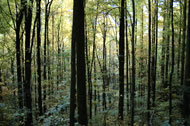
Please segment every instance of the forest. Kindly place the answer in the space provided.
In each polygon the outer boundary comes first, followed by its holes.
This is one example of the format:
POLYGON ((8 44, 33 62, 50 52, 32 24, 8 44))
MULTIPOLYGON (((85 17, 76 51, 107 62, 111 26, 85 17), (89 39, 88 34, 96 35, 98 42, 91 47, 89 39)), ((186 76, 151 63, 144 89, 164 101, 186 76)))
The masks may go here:
POLYGON ((0 0, 0 126, 190 126, 190 0, 0 0))

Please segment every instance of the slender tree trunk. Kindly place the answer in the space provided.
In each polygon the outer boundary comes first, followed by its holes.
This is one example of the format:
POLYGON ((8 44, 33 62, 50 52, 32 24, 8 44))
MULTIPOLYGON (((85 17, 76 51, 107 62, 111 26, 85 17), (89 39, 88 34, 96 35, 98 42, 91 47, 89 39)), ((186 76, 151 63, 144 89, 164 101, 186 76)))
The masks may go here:
POLYGON ((153 84, 154 82, 153 91, 153 106, 155 106, 156 92, 156 88, 157 74, 157 62, 158 48, 158 0, 156 2, 156 11, 155 9, 156 13, 156 16, 155 21, 156 19, 156 23, 155 26, 156 24, 155 35, 155 39, 156 43, 155 48, 155 58, 154 61, 155 59, 154 72, 154 80, 153 84))
POLYGON ((20 53, 21 55, 20 48, 20 26, 21 25, 17 24, 16 35, 16 57, 17 61, 16 59, 17 67, 17 76, 18 90, 18 95, 19 109, 22 109, 23 107, 23 98, 22 83, 22 79, 21 75, 22 77, 21 72, 21 64, 20 53))
POLYGON ((167 30, 168 34, 167 33, 166 47, 166 65, 165 63, 166 67, 166 69, 165 72, 166 70, 165 75, 165 87, 167 88, 169 83, 168 82, 169 79, 168 78, 169 74, 168 76, 169 70, 169 65, 170 51, 170 46, 169 48, 170 44, 170 33, 169 35, 170 29, 170 10, 169 12, 170 8, 167 6, 169 6, 169 0, 165 3, 168 5, 165 5, 169 8, 167 8, 167 15, 168 13, 167 18, 168 21, 166 22, 167 24, 167 28, 166 26, 167 30))
POLYGON ((175 52, 174 45, 174 26, 173 11, 173 0, 171 0, 170 7, 171 19, 171 23, 172 37, 172 63, 170 76, 169 89, 169 124, 172 125, 172 83, 174 68, 174 64, 175 66, 174 61, 175 55, 174 50, 175 52))
POLYGON ((93 63, 92 61, 92 64, 94 64, 94 98, 95 104, 94 102, 95 106, 94 104, 94 110, 96 116, 97 108, 97 102, 96 104, 97 96, 97 86, 96 79, 97 81, 96 74, 96 61, 95 57, 96 43, 96 30, 97 24, 98 14, 99 2, 97 2, 96 15, 95 20, 92 24, 93 28, 93 59, 91 59, 95 62, 93 63))
POLYGON ((148 30, 149 28, 148 32, 148 36, 149 44, 148 49, 149 47, 148 56, 148 88, 147 103, 147 112, 148 110, 147 115, 147 125, 150 126, 150 111, 149 113, 150 109, 150 103, 151 105, 150 101, 151 93, 151 88, 150 90, 151 86, 151 1, 149 0, 148 2, 148 6, 149 10, 148 8, 149 14, 149 25, 148 30))
POLYGON ((41 0, 38 0, 36 3, 37 9, 36 13, 37 17, 37 71, 38 77, 37 75, 38 79, 38 102, 39 114, 41 117, 42 113, 42 96, 41 81, 41 60, 40 56, 41 40, 41 16, 40 18, 41 10, 41 0))
MULTIPOLYGON (((152 52, 150 53, 152 53, 151 68, 151 91, 153 95, 152 96, 152 106, 154 106, 154 97, 153 99, 155 92, 155 84, 154 86, 155 79, 154 81, 155 77, 155 69, 154 71, 155 67, 155 24, 153 23, 152 26, 152 32, 153 30, 152 35, 152 44, 151 42, 152 47, 150 48, 152 48, 152 52)), ((154 17, 152 21, 152 22, 155 22, 154 19, 154 17)))
POLYGON ((103 29, 103 71, 102 72, 103 76, 102 74, 103 82, 103 94, 102 92, 103 100, 103 110, 106 110, 107 109, 106 94, 106 85, 107 87, 106 83, 107 79, 106 81, 107 77, 107 67, 106 66, 107 62, 106 64, 107 60, 106 61, 107 57, 106 44, 106 39, 107 31, 106 29, 107 21, 106 17, 107 18, 106 16, 108 15, 104 15, 104 21, 103 26, 104 24, 103 29))
POLYGON ((182 3, 180 3, 180 16, 179 27, 179 31, 178 42, 178 46, 179 48, 177 50, 178 54, 177 59, 177 78, 180 78, 180 65, 181 61, 180 63, 181 59, 181 46, 182 48, 181 44, 182 46, 181 42, 181 38, 182 34, 181 35, 182 29, 182 3))
POLYGON ((94 58, 94 103, 95 101, 94 110, 96 116, 97 110, 97 84, 96 71, 96 60, 94 58))
MULTIPOLYGON (((126 13, 126 90, 127 104, 127 114, 129 114, 129 48, 128 33, 128 16, 126 13)), ((127 0, 126 3, 126 7, 124 8, 127 8, 127 0)))
POLYGON ((124 29, 125 31, 124 26, 124 6, 125 0, 121 0, 120 19, 120 31, 119 46, 119 116, 118 114, 119 118, 119 119, 123 120, 124 102, 124 29))
MULTIPOLYGON (((58 31, 57 35, 58 33, 57 40, 58 38, 57 43, 57 48, 58 52, 57 61, 57 85, 56 83, 57 87, 57 92, 58 90, 59 85, 61 78, 60 73, 61 67, 61 63, 60 58, 61 54, 61 50, 60 47, 61 49, 60 44, 60 31, 61 27, 60 29, 61 21, 61 17, 58 25, 58 31)), ((53 90, 53 84, 52 86, 52 92, 53 90)), ((54 59, 53 60, 54 62, 54 59)))
POLYGON ((26 2, 25 5, 25 73, 24 90, 24 104, 27 110, 26 120, 25 121, 25 125, 30 126, 34 125, 32 123, 32 101, 31 84, 31 59, 32 61, 31 56, 32 48, 30 38, 31 40, 31 33, 32 17, 32 8, 33 0, 28 1, 30 2, 30 7, 26 2))
MULTIPOLYGON (((162 82, 161 80, 162 84, 162 88, 166 88, 165 81, 165 67, 166 53, 166 46, 165 48, 166 44, 166 33, 165 35, 166 29, 166 24, 165 26, 166 20, 166 15, 167 14, 163 13, 163 30, 162 37, 163 37, 162 41, 162 45, 161 60, 161 78, 162 82)), ((164 0, 164 6, 166 6, 166 0, 164 0)), ((165 9, 165 7, 163 10, 164 13, 165 9)))
MULTIPOLYGON (((31 92, 34 92, 34 100, 32 99, 34 106, 35 110, 37 110, 38 103, 37 98, 37 75, 38 77, 37 73, 37 69, 35 69, 37 65, 36 61, 37 62, 36 58, 37 59, 36 51, 34 51, 33 58, 34 58, 33 62, 33 66, 31 66, 35 68, 33 69, 34 79, 34 83, 33 81, 32 85, 33 83, 31 92)), ((37 112, 39 111, 35 111, 34 113, 35 117, 35 119, 37 119, 37 115, 38 113, 37 112)))
POLYGON ((144 50, 143 52, 144 48, 144 9, 143 8, 144 4, 142 4, 142 8, 141 19, 142 20, 141 23, 142 21, 141 26, 141 31, 142 29, 141 34, 141 50, 140 65, 140 76, 141 80, 140 84, 141 82, 140 89, 140 94, 141 98, 142 98, 144 91, 143 93, 144 89, 143 91, 144 87, 143 85, 144 85, 143 79, 144 77, 144 68, 143 70, 144 66, 143 63, 144 65, 144 56, 143 58, 144 54, 144 50))
MULTIPOLYGON (((184 17, 183 24, 183 39, 182 46, 182 50, 185 50, 186 40, 186 33, 187 35, 186 30, 186 12, 187 8, 186 10, 187 6, 187 0, 184 0, 183 16, 184 17)), ((185 56, 185 51, 182 51, 181 62, 181 85, 183 85, 184 81, 184 70, 185 62, 184 62, 186 57, 185 56)))
POLYGON ((47 80, 47 85, 48 89, 46 97, 48 97, 48 100, 50 98, 51 84, 51 78, 52 80, 51 73, 51 54, 50 56, 51 51, 50 48, 51 44, 50 46, 49 33, 49 17, 50 11, 48 8, 48 13, 47 28, 47 34, 46 32, 47 38, 46 37, 47 41, 47 72, 48 72, 47 76, 48 82, 47 80))
POLYGON ((88 92, 89 106, 89 118, 92 119, 92 80, 91 76, 92 72, 91 70, 92 68, 92 64, 90 67, 90 63, 91 63, 93 63, 93 58, 92 56, 92 61, 90 62, 89 55, 90 57, 90 46, 88 49, 88 35, 86 20, 85 23, 85 40, 86 44, 85 42, 86 49, 85 47, 86 55, 86 60, 87 64, 86 62, 87 70, 87 74, 88 80, 87 78, 88 82, 87 80, 88 84, 88 92))
MULTIPOLYGON (((152 93, 153 94, 152 97, 152 106, 156 105, 155 104, 155 99, 154 98, 155 94, 154 96, 155 92, 155 53, 156 45, 155 40, 156 36, 155 31, 156 27, 155 23, 156 25, 156 19, 155 15, 157 14, 154 13, 152 17, 152 51, 151 49, 152 53, 151 51, 152 55, 152 60, 151 64, 152 64, 151 68, 151 72, 152 78, 151 79, 152 93)), ((155 8, 153 8, 153 12, 155 12, 155 8)), ((155 2, 154 4, 153 1, 153 0, 152 1, 154 7, 155 2)))
POLYGON ((44 39, 44 66, 43 64, 44 68, 44 74, 43 72, 44 83, 44 87, 43 85, 44 90, 43 94, 44 106, 43 105, 44 113, 45 113, 47 109, 46 103, 47 91, 47 86, 49 86, 49 93, 50 91, 50 87, 49 83, 50 77, 50 65, 49 61, 50 63, 49 54, 49 44, 50 46, 49 42, 48 29, 49 19, 50 11, 53 0, 50 1, 48 0, 48 3, 47 0, 45 0, 45 24, 44 39), (48 66, 48 70, 47 72, 47 68, 48 66), (48 55, 47 53, 48 51, 48 55), (48 73, 48 77, 47 75, 48 73))
MULTIPOLYGON (((16 56, 17 72, 17 83, 18 91, 18 95, 19 109, 22 109, 23 107, 23 95, 22 82, 21 67, 22 67, 21 64, 21 51, 20 44, 21 46, 20 39, 20 33, 21 23, 22 23, 24 10, 22 8, 18 13, 17 11, 16 18, 16 56)), ((21 8, 24 7, 24 0, 19 1, 21 2, 21 8)))
MULTIPOLYGON (((54 18, 55 13, 52 13, 52 54, 53 52, 52 56, 53 54, 52 59, 52 65, 55 61, 55 41, 54 40, 55 32, 54 31, 55 27, 54 23, 55 25, 55 16, 54 18)), ((51 90, 50 88, 50 94, 52 94, 53 96, 54 86, 54 80, 53 82, 54 78, 53 76, 54 74, 53 70, 51 70, 51 76, 52 74, 51 78, 52 82, 51 80, 50 85, 51 90)), ((60 65, 60 58, 58 58, 58 65, 60 68, 61 63, 60 65)), ((60 28, 60 23, 59 21, 58 32, 58 36, 59 34, 60 28)), ((60 75, 59 70, 57 74, 58 76, 58 80, 59 82, 59 77, 60 75)), ((61 45, 58 44, 57 46, 59 47, 61 45)), ((59 53, 58 56, 59 57, 60 57, 59 53)), ((59 40, 59 35, 58 37, 59 40)))
POLYGON ((48 5, 46 0, 45 3, 46 1, 45 8, 45 24, 44 39, 44 61, 43 68, 44 66, 43 77, 44 81, 43 88, 43 109, 45 114, 46 110, 46 102, 45 104, 46 100, 46 96, 47 92, 46 94, 47 90, 46 88, 47 84, 47 74, 46 70, 47 64, 47 53, 46 55, 47 51, 46 48, 47 50, 47 29, 48 25, 47 27, 48 17, 48 13, 47 15, 48 11, 47 13, 48 5))
MULTIPOLYGON (((184 116, 186 123, 187 126, 190 125, 189 121, 188 123, 190 116, 190 89, 189 91, 190 87, 190 73, 189 75, 190 69, 190 64, 189 66, 190 62, 190 7, 189 5, 188 12, 188 26, 187 39, 186 54, 186 58, 185 73, 184 89, 184 116)), ((190 6, 190 2, 189 0, 189 4, 190 6)))
POLYGON ((156 76, 157 60, 157 55, 158 39, 158 11, 157 13, 158 9, 158 3, 159 2, 155 1, 155 5, 156 7, 154 9, 155 15, 153 17, 153 24, 152 29, 153 27, 152 32, 153 30, 152 35, 153 33, 152 42, 152 49, 153 47, 152 52, 152 56, 153 54, 152 59, 152 72, 151 70, 152 76, 152 93, 153 91, 152 100, 152 104, 153 108, 155 105, 156 89, 156 76))
POLYGON ((131 91, 131 126, 135 125, 134 124, 134 109, 135 103, 134 105, 135 101, 135 2, 136 1, 132 0, 133 12, 133 16, 132 31, 132 76, 131 91))

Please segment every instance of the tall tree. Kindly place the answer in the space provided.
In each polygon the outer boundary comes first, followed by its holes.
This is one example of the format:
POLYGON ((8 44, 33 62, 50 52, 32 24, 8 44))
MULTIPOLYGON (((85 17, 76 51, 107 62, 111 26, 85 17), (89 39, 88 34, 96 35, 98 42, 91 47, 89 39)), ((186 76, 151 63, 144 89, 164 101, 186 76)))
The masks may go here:
MULTIPOLYGON (((75 68, 76 60, 76 48, 75 50, 76 46, 76 34, 74 30, 76 30, 76 29, 73 24, 72 30, 72 36, 71 51, 71 79, 70 94, 70 126, 74 126, 75 121, 75 117, 76 101, 76 95, 75 97, 76 91, 76 66, 75 68)), ((74 19, 73 18, 73 22, 74 23, 74 19)))
POLYGON ((47 66, 47 62, 46 64, 47 60, 47 34, 48 20, 48 4, 50 3, 47 3, 47 0, 45 0, 45 24, 44 39, 44 58, 43 63, 44 61, 43 68, 44 66, 43 71, 43 77, 45 84, 43 84, 43 102, 44 100, 43 105, 44 114, 46 111, 46 102, 45 104, 46 99, 47 89, 46 90, 47 81, 46 83, 47 77, 47 70, 46 72, 47 66))
POLYGON ((19 109, 22 109, 23 107, 23 95, 22 82, 21 67, 21 53, 20 44, 21 46, 20 39, 20 34, 21 22, 22 24, 24 9, 23 11, 24 5, 24 0, 22 0, 20 1, 21 5, 21 9, 19 11, 17 7, 16 9, 16 31, 15 29, 16 33, 16 57, 17 71, 17 75, 18 91, 18 97, 19 105, 19 109))
POLYGON ((134 124, 134 114, 135 100, 134 102, 135 96, 135 23, 136 25, 135 20, 135 0, 132 0, 133 13, 133 17, 132 30, 132 76, 131 91, 131 126, 135 125, 134 124))
POLYGON ((18 96, 18 101, 19 109, 22 109, 23 107, 23 84, 21 70, 22 67, 21 62, 21 36, 20 34, 21 28, 24 12, 24 8, 25 0, 20 0, 19 3, 20 1, 20 7, 17 5, 19 5, 16 1, 15 3, 16 9, 16 21, 15 20, 12 13, 11 9, 10 2, 11 1, 7 0, 7 4, 8 4, 9 11, 13 24, 16 35, 16 56, 17 72, 17 80, 18 96), (16 23, 16 26, 15 24, 16 23))
POLYGON ((147 111, 148 109, 147 116, 147 125, 149 126, 150 124, 150 111, 149 113, 150 107, 150 97, 151 93, 150 95, 151 89, 150 91, 151 83, 151 1, 149 0, 148 3, 148 7, 149 19, 148 34, 149 45, 148 48, 149 49, 148 54, 148 88, 147 103, 147 111))
MULTIPOLYGON (((187 0, 184 0, 183 13, 183 39, 182 46, 182 50, 185 50, 186 38, 186 33, 187 35, 186 28, 186 20, 187 22, 186 16, 187 4, 187 0)), ((181 85, 183 85, 184 81, 184 73, 185 61, 184 63, 185 59, 185 51, 182 51, 181 62, 181 85)))
MULTIPOLYGON (((156 52, 156 41, 155 43, 156 39, 156 8, 153 8, 153 11, 154 13, 152 17, 152 60, 151 65, 152 63, 151 69, 152 67, 151 71, 152 79, 151 78, 152 82, 151 80, 152 84, 151 82, 152 86, 152 94, 153 92, 152 99, 152 106, 156 105, 155 104, 155 96, 154 98, 155 94, 155 86, 156 88, 155 81, 156 83, 155 76, 155 72, 156 74, 155 67, 156 52)), ((155 3, 153 3, 153 6, 155 6, 155 3)))
POLYGON ((174 68, 174 64, 175 66, 174 61, 175 56, 174 49, 174 26, 173 11, 173 0, 171 0, 170 6, 171 20, 171 24, 172 38, 172 62, 171 66, 172 64, 171 69, 170 77, 169 86, 169 124, 172 125, 172 83, 174 68))
MULTIPOLYGON (((190 65, 189 67, 190 61, 190 7, 189 5, 188 12, 188 28, 187 37, 186 56, 186 61, 185 70, 185 74, 184 89, 184 116, 187 124, 185 125, 190 125, 190 122, 187 121, 189 121, 190 113, 190 89, 189 91, 190 87, 190 73, 189 75, 190 69, 190 65)), ((189 0, 189 4, 190 6, 190 2, 189 0)))
POLYGON ((182 22, 183 16, 182 15, 183 9, 182 5, 184 4, 180 3, 180 17, 178 25, 179 26, 178 30, 179 28, 179 31, 178 35, 179 33, 178 38, 178 47, 180 47, 176 50, 178 51, 177 54, 178 52, 177 59, 177 78, 180 78, 180 68, 181 70, 180 66, 181 62, 180 63, 181 59, 181 46, 182 48, 181 44, 182 46, 181 42, 182 34, 181 35, 182 31, 182 22))
MULTIPOLYGON (((166 25, 164 25, 166 22, 166 13, 163 13, 163 29, 162 37, 163 37, 162 41, 162 45, 161 60, 161 73, 162 87, 165 88, 166 88, 165 81, 165 66, 166 54, 165 56, 166 50, 165 44, 166 42, 166 32, 165 34, 166 29, 166 25)), ((167 0, 164 0, 164 3, 163 12, 165 11, 166 1, 167 0)))
POLYGON ((121 0, 120 19, 120 31, 119 46, 119 119, 123 120, 124 100, 124 29, 125 31, 124 26, 124 6, 125 0, 121 0))
MULTIPOLYGON (((97 108, 97 102, 96 104, 97 96, 97 88, 96 79, 97 81, 96 76, 96 61, 95 57, 96 43, 96 39, 97 25, 98 13, 99 5, 99 1, 97 1, 96 14, 95 19, 96 20, 92 21, 93 37, 93 54, 91 55, 93 55, 92 59, 94 62, 94 84, 95 82, 94 87, 94 103, 95 101, 94 110, 95 108, 94 112, 95 110, 95 114, 96 116, 97 108)), ((92 72, 92 67, 91 70, 92 72)), ((93 65, 93 62, 92 63, 93 65)))
POLYGON ((153 93, 153 106, 155 106, 156 92, 156 88, 157 74, 157 63, 158 49, 158 0, 156 0, 156 7, 155 12, 156 16, 155 21, 156 22, 155 26, 156 24, 155 35, 156 33, 155 38, 156 43, 155 48, 155 58, 154 61, 155 59, 154 73, 154 80, 153 84, 154 82, 153 93))
POLYGON ((39 115, 42 115, 42 96, 41 81, 41 60, 40 56, 41 40, 41 16, 40 18, 41 10, 41 0, 37 0, 36 5, 37 9, 36 13, 37 19, 37 71, 38 77, 37 75, 38 79, 38 101, 39 115))
POLYGON ((170 52, 170 33, 169 35, 170 31, 170 26, 171 24, 170 19, 171 17, 170 8, 169 4, 170 6, 170 1, 168 0, 166 2, 167 11, 166 9, 167 13, 167 14, 166 18, 167 16, 166 20, 167 18, 166 24, 167 24, 166 26, 167 30, 166 29, 167 33, 166 37, 167 35, 166 40, 166 59, 165 68, 166 66, 165 75, 165 87, 167 88, 169 83, 168 79, 169 75, 168 72, 169 74, 169 66, 170 52))
MULTIPOLYGON (((49 55, 49 48, 48 44, 49 46, 49 41, 48 34, 49 36, 48 29, 49 19, 50 11, 53 0, 49 1, 51 0, 46 1, 48 0, 45 0, 45 24, 44 39, 44 70, 43 77, 45 81, 44 87, 43 98, 44 102, 44 106, 43 107, 45 113, 46 111, 46 105, 45 103, 47 95, 47 85, 48 87, 47 80, 47 50, 48 52, 48 57, 49 55), (48 49, 47 47, 48 46, 48 49)), ((49 64, 48 67, 48 76, 50 71, 49 70, 49 64)))
MULTIPOLYGON (((128 16, 126 13, 126 90, 127 104, 127 113, 129 113, 129 48, 128 33, 128 16)), ((127 5, 128 5, 126 0, 126 7, 125 7, 127 10, 127 5)))
POLYGON ((32 122, 32 102, 31 85, 31 57, 32 51, 31 34, 32 17, 32 10, 33 4, 33 0, 29 0, 31 1, 25 1, 25 8, 24 6, 25 12, 25 73, 24 90, 24 104, 27 110, 26 120, 25 121, 25 125, 29 126, 33 125, 32 122))
POLYGON ((103 102, 103 110, 106 110, 107 109, 106 94, 106 88, 107 84, 106 86, 107 76, 107 52, 106 45, 107 31, 107 27, 106 29, 107 25, 107 15, 106 12, 103 16, 103 20, 104 20, 103 24, 103 28, 102 32, 103 36, 103 65, 102 72, 103 76, 102 74, 103 84, 103 92, 102 94, 103 100, 102 104, 103 102))
MULTIPOLYGON (((61 16, 60 18, 57 29, 58 29, 57 32, 57 54, 58 52, 57 61, 57 74, 58 72, 57 77, 57 85, 56 83, 57 87, 57 91, 58 89, 58 87, 61 79, 60 72, 62 65, 61 67, 61 62, 60 58, 61 54, 61 47, 59 46, 61 46, 60 42, 60 38, 61 24, 61 16)), ((52 16, 52 21, 53 19, 52 24, 52 28, 53 30, 54 28, 54 22, 53 24, 54 20, 54 16, 52 16)), ((52 34, 52 41, 54 41, 54 38, 52 34)), ((53 91, 53 83, 52 85, 52 93, 53 91)), ((53 32, 55 30, 51 31, 53 32)), ((54 49, 54 44, 53 47, 54 49)), ((54 62, 54 57, 53 60, 54 62)))
POLYGON ((78 119, 79 124, 87 126, 88 125, 87 112, 86 95, 86 82, 85 65, 85 45, 84 28, 84 4, 85 4, 84 0, 74 0, 74 5, 73 10, 74 8, 73 15, 73 22, 72 39, 73 43, 76 43, 77 57, 77 95, 78 119))

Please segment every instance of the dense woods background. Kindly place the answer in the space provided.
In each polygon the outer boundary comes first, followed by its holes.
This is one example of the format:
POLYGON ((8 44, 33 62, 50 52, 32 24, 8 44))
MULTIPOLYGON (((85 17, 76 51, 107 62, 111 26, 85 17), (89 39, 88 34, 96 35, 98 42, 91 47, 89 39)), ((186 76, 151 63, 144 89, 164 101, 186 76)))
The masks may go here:
POLYGON ((101 0, 0 0, 0 126, 41 126, 86 125, 99 126, 164 126, 190 126, 190 0, 101 0))

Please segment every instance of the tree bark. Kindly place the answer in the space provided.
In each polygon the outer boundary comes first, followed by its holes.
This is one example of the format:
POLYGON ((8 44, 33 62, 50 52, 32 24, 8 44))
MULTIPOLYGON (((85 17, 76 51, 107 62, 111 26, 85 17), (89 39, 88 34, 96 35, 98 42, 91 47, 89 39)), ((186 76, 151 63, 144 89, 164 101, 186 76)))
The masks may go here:
MULTIPOLYGON (((186 28, 186 16, 187 4, 187 0, 184 0, 183 17, 184 17, 183 24, 183 39, 182 46, 182 50, 185 50, 186 40, 186 33, 187 35, 186 31, 187 33, 186 28)), ((185 62, 184 62, 186 57, 185 56, 185 51, 182 51, 181 62, 181 85, 185 84, 184 83, 184 72, 185 62)))
POLYGON ((36 3, 37 9, 36 13, 37 17, 37 71, 38 77, 37 75, 38 79, 38 102, 39 114, 41 117, 42 113, 42 96, 41 81, 41 59, 40 55, 41 41, 41 16, 40 18, 41 10, 41 0, 38 0, 36 3))
POLYGON ((87 112, 86 94, 86 81, 85 64, 85 45, 84 28, 84 4, 85 4, 84 0, 74 0, 74 4, 73 19, 73 25, 72 36, 72 40, 74 43, 78 43, 76 44, 77 50, 77 91, 78 115, 78 121, 80 125, 84 125, 86 126, 88 125, 87 112))
MULTIPOLYGON (((129 48, 128 33, 128 16, 126 13, 126 90, 127 104, 127 112, 129 115, 129 48)), ((127 10, 127 0, 126 3, 126 7, 125 7, 127 10)))
POLYGON ((121 0, 120 18, 120 31, 119 35, 120 33, 119 44, 119 114, 118 116, 120 120, 123 120, 124 102, 124 29, 125 31, 124 26, 124 6, 125 0, 121 0))
POLYGON ((150 109, 150 103, 151 105, 150 101, 151 93, 151 88, 150 90, 151 86, 151 1, 149 0, 148 3, 149 18, 148 34, 149 45, 148 48, 149 49, 148 54, 148 88, 147 103, 147 112, 148 110, 147 115, 147 125, 150 126, 150 111, 149 113, 150 109))
POLYGON ((47 89, 46 90, 47 84, 47 70, 46 72, 47 66, 47 30, 48 24, 47 26, 48 18, 48 11, 47 13, 48 9, 47 11, 48 7, 48 4, 46 0, 45 1, 45 24, 44 39, 44 61, 43 68, 44 66, 43 73, 43 77, 44 81, 43 88, 43 109, 45 114, 46 110, 46 102, 45 104, 46 99, 47 89))
POLYGON ((133 12, 133 16, 132 31, 132 76, 131 91, 131 121, 130 119, 131 123, 131 126, 135 125, 134 124, 134 109, 135 103, 134 105, 135 101, 135 2, 136 1, 132 0, 133 12))
POLYGON ((174 45, 174 26, 173 11, 173 0, 171 0, 170 6, 171 20, 171 24, 172 38, 172 58, 171 56, 172 60, 172 62, 171 66, 172 64, 171 69, 170 77, 169 86, 169 124, 172 125, 172 83, 174 68, 174 64, 175 66, 174 61, 175 55, 174 50, 175 52, 174 45))
MULTIPOLYGON (((20 11, 16 13, 16 56, 17 72, 17 83, 18 91, 18 95, 19 109, 22 109, 23 107, 23 95, 22 82, 21 67, 21 53, 20 44, 21 46, 20 41, 20 29, 23 18, 23 15, 24 11, 22 8, 20 11)), ((19 1, 21 2, 21 8, 25 7, 24 6, 24 0, 19 1)))
POLYGON ((27 110, 26 120, 25 121, 25 125, 30 126, 34 125, 32 123, 32 101, 31 84, 31 54, 32 50, 31 50, 32 48, 30 38, 31 40, 31 33, 32 17, 32 10, 33 0, 28 1, 30 2, 30 7, 27 3, 27 1, 26 0, 25 7, 25 73, 24 90, 24 104, 27 110))
MULTIPOLYGON (((190 64, 189 66, 190 62, 190 7, 189 5, 188 12, 188 27, 187 38, 186 53, 186 58, 185 73, 184 89, 184 117, 185 119, 187 124, 185 125, 189 125, 190 123, 188 121, 190 118, 190 89, 189 91, 190 87, 190 73, 189 75, 190 69, 190 64)), ((189 0, 189 4, 190 6, 190 2, 189 0)))

